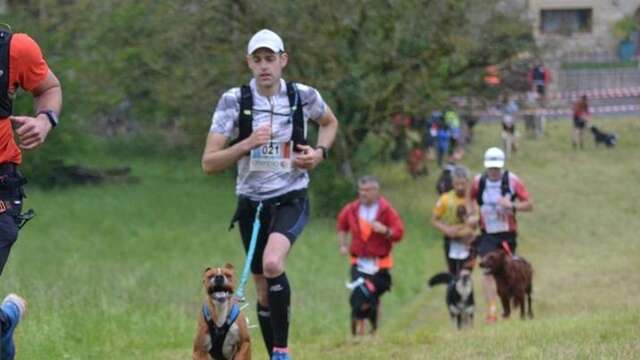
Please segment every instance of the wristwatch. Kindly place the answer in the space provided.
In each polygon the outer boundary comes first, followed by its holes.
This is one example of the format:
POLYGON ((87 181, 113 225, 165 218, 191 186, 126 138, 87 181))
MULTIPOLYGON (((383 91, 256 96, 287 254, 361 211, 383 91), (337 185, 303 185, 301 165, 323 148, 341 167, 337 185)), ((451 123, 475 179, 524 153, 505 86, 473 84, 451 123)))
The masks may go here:
POLYGON ((327 147, 323 146, 318 146, 316 147, 322 150, 322 155, 323 161, 325 158, 326 160, 328 155, 328 151, 327 147))
POLYGON ((58 116, 54 111, 50 110, 42 110, 37 113, 36 116, 38 116, 42 114, 45 114, 47 117, 53 129, 54 128, 58 125, 59 120, 58 117, 58 116))

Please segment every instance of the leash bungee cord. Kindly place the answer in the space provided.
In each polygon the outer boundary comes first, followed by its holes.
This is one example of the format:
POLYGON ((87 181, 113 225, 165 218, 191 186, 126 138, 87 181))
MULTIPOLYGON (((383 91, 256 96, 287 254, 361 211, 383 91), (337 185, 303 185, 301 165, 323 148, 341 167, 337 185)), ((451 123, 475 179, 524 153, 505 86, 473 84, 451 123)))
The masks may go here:
POLYGON ((260 222, 260 214, 263 206, 262 202, 259 202, 256 212, 253 226, 251 239, 249 247, 245 261, 243 270, 238 288, 237 287, 235 298, 240 302, 245 302, 244 289, 246 284, 248 280, 251 264, 254 256, 256 245, 261 223, 260 222))

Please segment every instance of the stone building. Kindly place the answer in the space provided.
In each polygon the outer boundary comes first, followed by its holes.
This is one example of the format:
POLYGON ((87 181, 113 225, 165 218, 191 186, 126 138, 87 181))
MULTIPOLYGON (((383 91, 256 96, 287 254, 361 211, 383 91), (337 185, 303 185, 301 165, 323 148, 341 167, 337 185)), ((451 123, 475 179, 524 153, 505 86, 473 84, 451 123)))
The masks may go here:
MULTIPOLYGON (((640 16, 640 0, 527 0, 526 4, 533 27, 534 36, 539 45, 552 51, 557 51, 564 55, 575 53, 593 53, 614 55, 618 53, 619 40, 613 34, 613 24, 625 16, 630 15, 640 16)), ((638 43, 637 35, 633 40, 638 43)))

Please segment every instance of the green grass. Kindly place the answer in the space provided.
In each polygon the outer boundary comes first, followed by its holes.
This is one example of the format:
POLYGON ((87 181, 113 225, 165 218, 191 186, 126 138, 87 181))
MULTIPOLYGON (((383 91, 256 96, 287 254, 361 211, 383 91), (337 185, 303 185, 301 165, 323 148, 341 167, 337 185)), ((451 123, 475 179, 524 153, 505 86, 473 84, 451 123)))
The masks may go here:
MULTIPOLYGON (((637 119, 595 120, 599 125, 622 136, 615 150, 595 149, 590 140, 585 151, 571 151, 569 122, 551 122, 545 139, 523 141, 522 151, 507 164, 529 187, 535 202, 535 212, 520 215, 519 252, 534 264, 534 320, 525 322, 515 319, 487 327, 482 321, 484 313, 478 271, 475 275, 477 307, 475 328, 462 332, 454 331, 446 313, 443 287, 428 291, 424 285, 427 277, 444 268, 440 236, 433 231, 428 220, 435 199, 433 175, 413 182, 404 172, 402 165, 382 165, 373 171, 383 179, 384 191, 401 213, 407 228, 405 240, 395 248, 394 289, 384 297, 381 328, 377 337, 355 340, 348 335, 347 262, 338 252, 333 219, 313 218, 294 248, 286 268, 293 288, 291 345, 296 359, 520 359, 580 358, 591 359, 633 359, 640 350, 640 243, 636 237, 640 230, 640 191, 636 188, 640 177, 640 123, 637 119)), ((127 160, 141 180, 138 184, 77 188, 47 192, 31 190, 26 206, 36 208, 38 215, 22 232, 0 281, 2 294, 13 290, 29 300, 29 313, 16 332, 20 359, 188 359, 196 326, 195 321, 203 296, 199 278, 204 267, 229 261, 242 268, 243 254, 237 231, 226 231, 234 206, 233 179, 226 175, 208 178, 200 175, 198 152, 185 161, 154 159, 127 160)), ((498 124, 478 127, 478 142, 468 151, 465 161, 474 171, 480 171, 482 151, 499 140, 498 124)), ((266 358, 258 328, 252 329, 254 359, 266 358)), ((252 324, 256 324, 252 286, 247 291, 251 306, 245 310, 252 324)), ((97 165, 118 163, 117 159, 102 157, 97 165)))

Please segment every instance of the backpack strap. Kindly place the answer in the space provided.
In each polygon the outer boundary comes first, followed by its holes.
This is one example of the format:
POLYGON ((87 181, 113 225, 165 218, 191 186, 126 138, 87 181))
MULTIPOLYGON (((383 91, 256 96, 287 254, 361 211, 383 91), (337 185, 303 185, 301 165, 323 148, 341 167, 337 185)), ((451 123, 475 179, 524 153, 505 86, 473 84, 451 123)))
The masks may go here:
POLYGON ((476 198, 477 204, 481 207, 483 204, 483 195, 486 185, 486 177, 487 179, 486 173, 483 173, 480 178, 479 181, 478 192, 476 198))
POLYGON ((287 90, 287 95, 289 99, 290 108, 291 108, 293 126, 291 139, 294 144, 294 152, 298 144, 307 146, 307 125, 304 119, 302 104, 298 89, 294 82, 286 82, 287 90))
POLYGON ((234 145, 239 142, 247 138, 251 135, 253 128, 253 118, 252 114, 253 108, 253 102, 252 93, 251 89, 249 85, 242 85, 240 88, 241 93, 240 102, 239 122, 238 126, 239 130, 239 134, 237 138, 233 140, 230 144, 230 146, 234 145))
POLYGON ((9 117, 12 113, 12 100, 9 96, 8 92, 9 84, 10 46, 12 35, 10 32, 4 30, 0 30, 0 118, 4 118, 9 117))
POLYGON ((515 193, 511 191, 510 185, 509 176, 510 175, 508 170, 505 170, 502 177, 501 182, 501 192, 502 196, 509 195, 510 195, 510 199, 513 201, 515 199, 516 195, 515 193))
POLYGON ((224 357, 223 350, 223 345, 227 334, 233 324, 236 320, 240 312, 238 305, 234 303, 225 322, 221 327, 217 327, 213 321, 207 305, 203 303, 203 315, 208 328, 212 346, 209 353, 214 360, 228 360, 224 357))
MULTIPOLYGON (((286 82, 287 94, 289 101, 293 126, 291 140, 293 141, 295 150, 297 144, 307 145, 307 125, 304 119, 302 102, 296 85, 292 82, 286 82)), ((235 144, 249 137, 253 130, 253 99, 251 89, 249 85, 242 85, 240 88, 241 93, 240 102, 239 125, 239 136, 231 142, 230 146, 235 144)))

